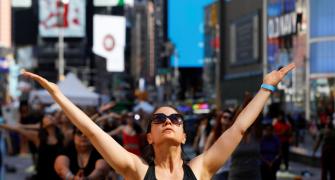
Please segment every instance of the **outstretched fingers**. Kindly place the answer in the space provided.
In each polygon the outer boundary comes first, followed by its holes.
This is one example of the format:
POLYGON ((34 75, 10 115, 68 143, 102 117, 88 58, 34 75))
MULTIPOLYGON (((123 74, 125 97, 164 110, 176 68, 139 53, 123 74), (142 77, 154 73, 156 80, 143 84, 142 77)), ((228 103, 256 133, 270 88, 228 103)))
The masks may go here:
POLYGON ((295 66, 296 68, 295 63, 290 63, 290 64, 280 69, 279 72, 284 76, 289 72, 295 68, 295 66))
POLYGON ((22 71, 22 75, 26 77, 34 80, 38 82, 39 84, 45 88, 47 88, 48 82, 46 79, 40 76, 30 72, 24 71, 22 71))

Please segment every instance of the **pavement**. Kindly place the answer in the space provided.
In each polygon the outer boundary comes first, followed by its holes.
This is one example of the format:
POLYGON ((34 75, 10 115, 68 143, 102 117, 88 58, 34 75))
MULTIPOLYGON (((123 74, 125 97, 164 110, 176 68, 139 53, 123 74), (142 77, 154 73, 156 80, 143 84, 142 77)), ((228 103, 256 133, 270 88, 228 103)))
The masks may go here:
POLYGON ((277 172, 277 180, 317 180, 321 179, 321 169, 316 167, 308 166, 307 166, 304 164, 290 161, 289 166, 289 170, 287 171, 281 171, 277 172))
POLYGON ((22 156, 18 155, 16 156, 8 156, 4 158, 4 164, 11 168, 13 168, 14 166, 15 171, 7 171, 5 170, 4 180, 24 180, 28 177, 32 175, 34 171, 33 172, 32 159, 30 155, 26 155, 22 156))

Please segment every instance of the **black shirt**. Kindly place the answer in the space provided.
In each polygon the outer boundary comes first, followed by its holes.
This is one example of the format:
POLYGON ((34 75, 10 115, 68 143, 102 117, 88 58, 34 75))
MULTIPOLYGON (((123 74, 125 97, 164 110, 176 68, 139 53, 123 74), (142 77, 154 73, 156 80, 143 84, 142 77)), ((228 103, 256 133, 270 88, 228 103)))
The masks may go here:
MULTIPOLYGON (((184 175, 183 180, 197 180, 193 172, 189 166, 185 164, 183 164, 184 175)), ((144 180, 157 180, 156 176, 155 175, 155 167, 151 165, 150 165, 148 169, 144 178, 144 180)))
POLYGON ((69 145, 66 149, 62 154, 68 157, 70 161, 70 168, 71 172, 75 175, 77 174, 79 170, 83 170, 84 174, 85 178, 86 177, 91 174, 91 172, 95 169, 95 165, 97 160, 102 159, 101 155, 92 147, 92 149, 88 162, 85 167, 80 168, 78 164, 77 152, 75 146, 73 142, 69 144, 69 145))
POLYGON ((48 179, 52 180, 56 180, 60 179, 57 175, 54 169, 54 162, 56 158, 60 153, 62 148, 62 145, 60 141, 59 143, 52 145, 44 143, 41 143, 39 148, 38 151, 38 155, 37 168, 36 166, 37 172, 37 178, 35 179, 41 180, 48 179))

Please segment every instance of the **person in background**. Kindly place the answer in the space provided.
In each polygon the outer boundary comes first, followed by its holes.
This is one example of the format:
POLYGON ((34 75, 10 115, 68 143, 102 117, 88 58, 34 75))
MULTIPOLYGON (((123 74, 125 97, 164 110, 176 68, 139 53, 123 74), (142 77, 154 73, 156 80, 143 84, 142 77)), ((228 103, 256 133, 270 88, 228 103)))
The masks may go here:
POLYGON ((114 136, 120 134, 122 137, 122 144, 125 149, 130 152, 136 155, 141 156, 142 156, 142 150, 141 150, 144 144, 143 131, 140 125, 135 121, 133 113, 126 113, 123 117, 122 119, 125 119, 126 123, 126 125, 122 125, 115 129, 107 133, 112 136, 114 136))
POLYGON ((275 134, 279 137, 281 145, 281 153, 282 157, 281 158, 283 164, 284 162, 284 169, 287 171, 289 168, 289 157, 290 139, 292 134, 291 125, 286 119, 285 113, 282 110, 274 121, 274 130, 275 134))
POLYGON ((321 179, 324 180, 331 180, 335 179, 335 130, 334 125, 335 127, 335 122, 329 120, 324 129, 322 129, 317 140, 313 150, 313 156, 315 156, 315 154, 320 145, 322 144, 321 157, 321 179))
MULTIPOLYGON (((261 180, 260 161, 260 149, 259 144, 260 136, 258 130, 259 123, 261 118, 261 112, 255 119, 255 123, 246 131, 243 133, 243 137, 240 143, 234 152, 231 157, 231 164, 229 174, 229 180, 246 180, 244 179, 253 180, 261 180)), ((242 113, 244 108, 248 106, 252 102, 253 96, 249 92, 245 92, 243 102, 240 107, 236 109, 235 117, 233 117, 233 121, 236 121, 240 113, 242 113)))
MULTIPOLYGON (((216 120, 215 126, 211 131, 207 139, 204 150, 208 150, 213 144, 221 135, 223 133, 229 128, 230 128, 233 123, 233 112, 232 112, 228 109, 225 110, 217 115, 216 120)), ((225 164, 219 169, 213 177, 212 179, 215 180, 226 180, 228 179, 228 175, 230 168, 231 163, 231 159, 229 158, 225 164)))
POLYGON ((40 123, 40 127, 38 131, 26 129, 18 125, 15 126, 6 124, 0 125, 0 128, 15 132, 16 132, 24 137, 34 143, 37 148, 37 157, 38 155, 36 166, 36 170, 37 174, 32 177, 32 179, 41 180, 48 179, 53 180, 58 180, 57 176, 53 168, 53 164, 55 159, 61 151, 63 147, 63 136, 59 130, 56 125, 57 123, 55 119, 52 114, 46 114, 43 119, 40 123))
POLYGON ((197 155, 201 154, 204 150, 206 141, 207 141, 207 138, 211 130, 210 121, 210 116, 208 115, 203 115, 200 119, 197 129, 196 135, 193 142, 193 148, 196 152, 197 155))
POLYGON ((78 128, 74 132, 74 141, 67 146, 65 149, 56 159, 54 163, 54 168, 60 178, 65 179, 105 179, 109 172, 109 168, 107 164, 100 155, 94 148, 85 135, 84 136, 78 128))
MULTIPOLYGON (((223 165, 239 144, 248 128, 252 125, 262 111, 274 88, 284 77, 290 71, 296 67, 293 63, 277 71, 273 71, 264 77, 262 85, 256 95, 241 112, 237 117, 233 125, 218 138, 218 139, 209 149, 202 154, 194 158, 188 163, 183 160, 182 153, 182 144, 186 144, 186 135, 183 117, 176 108, 169 106, 162 106, 154 111, 148 124, 147 131, 147 140, 152 150, 150 155, 142 158, 127 151, 97 125, 82 111, 71 102, 59 89, 56 84, 50 82, 38 75, 23 71, 23 75, 36 81, 50 93, 53 98, 62 108, 65 113, 69 118, 92 143, 103 156, 106 161, 120 174, 126 179, 143 179, 147 180, 156 179, 210 179, 221 166, 223 165)), ((63 176, 72 175, 67 172, 63 176)))
POLYGON ((261 160, 261 169, 262 179, 267 180, 276 180, 276 174, 280 167, 280 142, 278 137, 273 133, 273 129, 272 124, 265 124, 263 127, 263 134, 260 142, 261 160))

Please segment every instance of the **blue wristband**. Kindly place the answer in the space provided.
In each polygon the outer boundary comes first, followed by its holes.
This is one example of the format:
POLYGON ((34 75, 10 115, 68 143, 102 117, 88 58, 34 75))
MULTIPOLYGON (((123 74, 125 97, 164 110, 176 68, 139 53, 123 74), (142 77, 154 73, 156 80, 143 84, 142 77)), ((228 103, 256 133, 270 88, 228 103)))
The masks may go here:
POLYGON ((276 90, 276 87, 272 85, 266 84, 262 84, 261 87, 262 88, 270 91, 273 92, 276 90))

